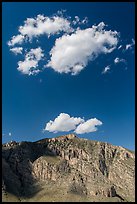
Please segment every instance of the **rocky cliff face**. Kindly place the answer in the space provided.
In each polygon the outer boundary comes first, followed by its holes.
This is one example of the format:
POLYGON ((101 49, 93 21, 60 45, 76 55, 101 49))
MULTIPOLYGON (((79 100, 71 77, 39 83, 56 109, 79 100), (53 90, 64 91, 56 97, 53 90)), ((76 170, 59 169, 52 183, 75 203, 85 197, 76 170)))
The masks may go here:
MULTIPOLYGON (((62 189, 62 195, 67 196, 71 195, 82 196, 89 201, 99 201, 100 198, 117 198, 117 201, 134 201, 135 195, 135 175, 134 171, 135 163, 135 157, 134 153, 124 148, 101 142, 78 138, 74 133, 69 135, 62 136, 50 139, 45 139, 35 142, 23 142, 19 143, 13 142, 3 145, 2 150, 3 163, 2 164, 2 175, 3 181, 2 185, 3 199, 6 199, 6 194, 8 197, 8 193, 16 195, 20 200, 24 198, 26 199, 35 196, 40 192, 51 189, 52 193, 54 188, 59 199, 58 190, 62 189)), ((46 201, 46 197, 44 197, 44 201, 46 201)), ((51 192, 51 197, 54 197, 51 192)))

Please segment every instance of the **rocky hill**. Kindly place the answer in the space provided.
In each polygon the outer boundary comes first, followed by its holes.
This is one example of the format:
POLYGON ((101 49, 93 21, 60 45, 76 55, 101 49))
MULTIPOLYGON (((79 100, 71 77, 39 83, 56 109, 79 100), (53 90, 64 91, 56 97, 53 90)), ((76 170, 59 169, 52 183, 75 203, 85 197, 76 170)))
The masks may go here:
POLYGON ((61 136, 56 138, 48 139, 48 138, 34 142, 22 142, 18 143, 14 141, 2 145, 2 200, 5 201, 69 201, 89 201, 94 202, 98 201, 121 202, 127 201, 129 202, 135 200, 135 157, 134 152, 131 151, 119 146, 114 146, 105 142, 101 142, 78 138, 75 134, 68 134, 70 135, 61 136))

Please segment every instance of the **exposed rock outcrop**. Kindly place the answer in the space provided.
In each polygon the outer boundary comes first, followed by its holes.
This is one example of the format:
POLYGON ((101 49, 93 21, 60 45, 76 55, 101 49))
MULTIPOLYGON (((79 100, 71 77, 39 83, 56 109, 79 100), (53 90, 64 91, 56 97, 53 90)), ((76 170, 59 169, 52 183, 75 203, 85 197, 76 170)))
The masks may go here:
POLYGON ((55 138, 48 139, 48 138, 34 142, 20 142, 22 143, 13 142, 3 145, 2 149, 3 159, 2 169, 3 185, 3 192, 9 192, 20 197, 27 196, 31 197, 39 191, 43 185, 51 185, 59 187, 66 190, 68 193, 86 196, 92 199, 101 196, 108 198, 109 197, 117 197, 122 201, 134 201, 135 195, 135 175, 134 171, 135 161, 135 154, 132 152, 122 147, 116 146, 106 143, 82 139, 73 134, 69 134, 55 138))

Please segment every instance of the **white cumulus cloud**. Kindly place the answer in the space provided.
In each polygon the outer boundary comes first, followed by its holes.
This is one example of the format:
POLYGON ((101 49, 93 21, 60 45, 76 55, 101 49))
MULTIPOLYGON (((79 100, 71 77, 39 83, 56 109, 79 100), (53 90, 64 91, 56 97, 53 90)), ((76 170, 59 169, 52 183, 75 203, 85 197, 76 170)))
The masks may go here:
POLYGON ((61 31, 66 32, 72 32, 73 30, 71 27, 71 22, 66 18, 55 15, 56 16, 49 17, 42 15, 38 14, 35 18, 28 18, 24 21, 24 25, 18 27, 20 28, 18 29, 19 33, 18 35, 12 37, 12 38, 8 43, 9 46, 13 46, 16 44, 21 44, 25 39, 27 42, 27 39, 32 40, 33 37, 38 37, 41 35, 45 34, 48 36, 61 32, 61 31))
MULTIPOLYGON (((43 35, 50 37, 51 35, 60 34, 61 37, 57 37, 55 41, 50 50, 45 66, 41 68, 41 71, 46 67, 50 68, 59 73, 69 73, 75 75, 82 71, 86 67, 89 62, 94 60, 101 54, 107 54, 112 52, 117 47, 119 40, 119 32, 106 29, 105 23, 101 21, 98 25, 94 25, 90 28, 82 29, 81 26, 87 24, 88 20, 87 16, 86 18, 80 19, 79 16, 72 17, 64 15, 65 10, 60 10, 55 14, 49 17, 43 14, 39 14, 34 17, 26 18, 24 22, 18 28, 18 34, 13 36, 8 42, 10 49, 15 55, 22 54, 23 48, 25 51, 25 47, 16 47, 24 43, 32 43, 33 38, 36 38, 36 44, 40 43, 39 37, 43 35)), ((30 55, 31 53, 26 53, 24 61, 18 61, 18 70, 25 74, 32 75, 40 72, 40 69, 38 69, 38 62, 43 59, 42 56, 39 60, 34 57, 34 53, 31 58, 30 55)), ((132 41, 134 43, 133 38, 132 41)))
POLYGON ((50 131, 48 132, 53 132, 55 133, 61 131, 67 131, 74 130, 76 128, 76 124, 77 125, 84 121, 82 118, 78 117, 79 118, 75 117, 72 117, 68 114, 64 113, 60 113, 60 115, 53 121, 50 120, 46 125, 45 130, 50 131))
POLYGON ((101 121, 95 118, 91 118, 93 119, 90 119, 83 123, 79 124, 75 130, 75 133, 80 134, 88 133, 97 131, 97 127, 95 126, 98 126, 99 124, 99 126, 103 124, 101 121))
POLYGON ((23 36, 25 35, 29 37, 31 39, 33 37, 35 37, 44 34, 49 35, 57 33, 61 31, 68 32, 72 31, 71 27, 70 26, 70 22, 66 19, 62 17, 56 16, 54 16, 50 18, 43 15, 37 15, 37 17, 35 18, 27 18, 27 19, 24 23, 24 25, 19 27, 19 31, 23 36))
POLYGON ((54 121, 51 120, 47 123, 45 128, 44 131, 47 131, 55 133, 60 132, 67 132, 73 130, 78 134, 82 134, 96 131, 97 130, 96 126, 98 125, 102 125, 102 122, 95 118, 90 119, 86 121, 80 117, 72 117, 68 114, 64 113, 60 113, 60 115, 55 118, 54 121))
POLYGON ((110 65, 109 65, 107 66, 106 66, 102 72, 102 74, 106 74, 110 69, 110 65))
POLYGON ((12 51, 15 55, 20 54, 22 54, 23 48, 21 47, 13 47, 15 48, 11 48, 10 51, 12 51))
POLYGON ((39 47, 35 49, 31 49, 25 56, 25 60, 23 61, 19 61, 18 64, 18 68, 16 68, 24 74, 31 75, 32 75, 36 74, 40 72, 40 70, 38 66, 39 61, 44 57, 44 55, 42 49, 39 47))
POLYGON ((51 68, 60 73, 70 73, 74 75, 79 73, 82 69, 84 69, 90 60, 94 60, 98 55, 102 53, 106 54, 111 52, 116 48, 118 41, 118 39, 119 35, 117 31, 105 30, 105 24, 102 22, 95 26, 95 25, 90 28, 89 28, 82 30, 78 29, 75 33, 69 35, 64 35, 56 40, 54 45, 50 52, 51 59, 50 60, 46 66, 51 68))

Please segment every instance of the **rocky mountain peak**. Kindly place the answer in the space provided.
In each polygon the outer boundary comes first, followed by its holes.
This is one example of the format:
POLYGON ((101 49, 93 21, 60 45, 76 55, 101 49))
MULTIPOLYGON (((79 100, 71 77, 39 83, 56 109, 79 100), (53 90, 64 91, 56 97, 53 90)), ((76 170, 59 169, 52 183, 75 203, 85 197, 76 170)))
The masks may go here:
POLYGON ((51 141, 63 141, 76 138, 78 137, 74 134, 68 134, 66 135, 60 136, 53 138, 49 139, 49 143, 51 141))
POLYGON ((3 195, 9 195, 9 193, 17 197, 22 200, 25 195, 26 201, 34 201, 40 195, 38 201, 40 201, 42 193, 45 202, 47 198, 45 192, 51 193, 51 197, 50 199, 52 202, 53 191, 57 192, 54 195, 56 201, 64 200, 70 201, 73 197, 73 200, 82 199, 89 201, 100 201, 100 199, 110 201, 109 198, 113 201, 134 201, 134 192, 135 186, 134 182, 135 178, 135 173, 134 169, 135 165, 135 153, 122 147, 112 145, 108 143, 78 138, 74 133, 53 138, 47 138, 34 142, 19 142, 21 143, 13 142, 2 145, 3 168, 2 172, 3 184, 3 195), (63 192, 64 197, 61 197, 63 192))

